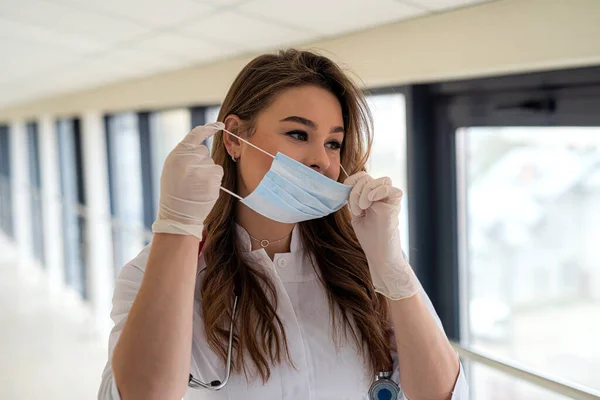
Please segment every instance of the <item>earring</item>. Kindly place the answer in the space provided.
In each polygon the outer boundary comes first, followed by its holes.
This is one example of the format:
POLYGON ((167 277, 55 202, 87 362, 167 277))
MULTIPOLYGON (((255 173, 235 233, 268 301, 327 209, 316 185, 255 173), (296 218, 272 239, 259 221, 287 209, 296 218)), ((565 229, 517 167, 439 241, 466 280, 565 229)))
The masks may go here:
POLYGON ((234 163, 238 162, 237 161, 236 157, 233 155, 231 155, 231 157, 234 163))

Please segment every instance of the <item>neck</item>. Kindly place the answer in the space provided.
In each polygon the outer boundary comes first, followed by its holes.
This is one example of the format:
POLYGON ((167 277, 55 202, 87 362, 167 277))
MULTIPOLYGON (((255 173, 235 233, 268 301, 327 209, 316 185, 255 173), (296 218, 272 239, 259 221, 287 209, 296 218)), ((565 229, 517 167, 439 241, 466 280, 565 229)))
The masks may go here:
POLYGON ((256 250, 262 248, 260 241, 265 240, 272 242, 264 249, 272 260, 275 253, 285 253, 290 251, 291 238, 291 234, 296 224, 290 224, 280 223, 269 219, 257 213, 238 201, 236 207, 236 215, 237 223, 241 226, 255 239, 251 239, 252 246, 252 250, 256 250))

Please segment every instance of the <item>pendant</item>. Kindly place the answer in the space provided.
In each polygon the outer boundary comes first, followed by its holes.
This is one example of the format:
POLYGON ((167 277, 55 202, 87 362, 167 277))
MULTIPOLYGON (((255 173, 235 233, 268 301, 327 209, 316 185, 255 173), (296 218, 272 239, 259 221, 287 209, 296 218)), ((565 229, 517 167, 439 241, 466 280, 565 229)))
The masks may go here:
POLYGON ((265 248, 269 246, 270 245, 270 241, 265 239, 264 239, 260 241, 260 244, 262 248, 265 248))

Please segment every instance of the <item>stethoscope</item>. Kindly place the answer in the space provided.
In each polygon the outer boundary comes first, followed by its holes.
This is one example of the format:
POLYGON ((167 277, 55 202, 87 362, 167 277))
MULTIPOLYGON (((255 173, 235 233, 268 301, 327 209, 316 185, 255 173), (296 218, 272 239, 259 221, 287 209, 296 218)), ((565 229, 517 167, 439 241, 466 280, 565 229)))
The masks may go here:
MULTIPOLYGON (((402 390, 394 381, 390 379, 392 373, 388 371, 378 373, 373 383, 370 387, 368 392, 369 400, 396 400, 401 398, 402 394, 402 390)), ((233 340, 233 331, 237 308, 238 295, 234 295, 234 299, 230 329, 226 362, 226 372, 225 377, 222 381, 216 380, 209 383, 205 383, 193 377, 192 374, 189 375, 188 386, 192 388, 205 388, 213 391, 217 391, 225 387, 230 377, 231 367, 231 360, 233 340)))

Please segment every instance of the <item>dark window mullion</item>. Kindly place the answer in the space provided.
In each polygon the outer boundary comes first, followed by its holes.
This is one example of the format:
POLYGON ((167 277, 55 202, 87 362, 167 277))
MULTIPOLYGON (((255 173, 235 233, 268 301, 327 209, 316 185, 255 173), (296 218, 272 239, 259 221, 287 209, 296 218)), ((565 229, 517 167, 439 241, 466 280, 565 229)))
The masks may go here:
POLYGON ((111 218, 114 218, 116 213, 115 196, 115 191, 114 172, 112 156, 112 144, 111 121, 112 115, 105 115, 104 120, 106 147, 107 166, 108 172, 109 195, 110 209, 111 218))
POLYGON ((11 155, 10 148, 10 130, 9 126, 0 126, 0 178, 2 178, 2 190, 0 198, 0 227, 5 233, 14 238, 13 217, 13 212, 12 207, 13 203, 12 198, 11 163, 10 157, 11 155))
POLYGON ((191 126, 190 128, 192 129, 197 126, 206 124, 206 107, 190 107, 191 121, 191 126))
POLYGON ((449 338, 458 341, 460 336, 457 238, 455 164, 452 129, 448 119, 435 107, 434 96, 428 85, 415 85, 407 88, 407 144, 408 198, 410 206, 409 226, 411 263, 436 309, 449 338))
MULTIPOLYGON (((206 118, 206 111, 207 107, 190 107, 191 121, 191 127, 192 129, 197 126, 204 125, 207 123, 206 118)), ((202 143, 208 146, 209 144, 209 139, 207 139, 202 143)))
POLYGON ((150 231, 155 218, 154 212, 155 206, 153 198, 154 189, 153 187, 151 142, 150 121, 150 112, 140 112, 138 115, 138 127, 140 139, 141 170, 143 202, 143 212, 144 228, 149 231, 150 231))

